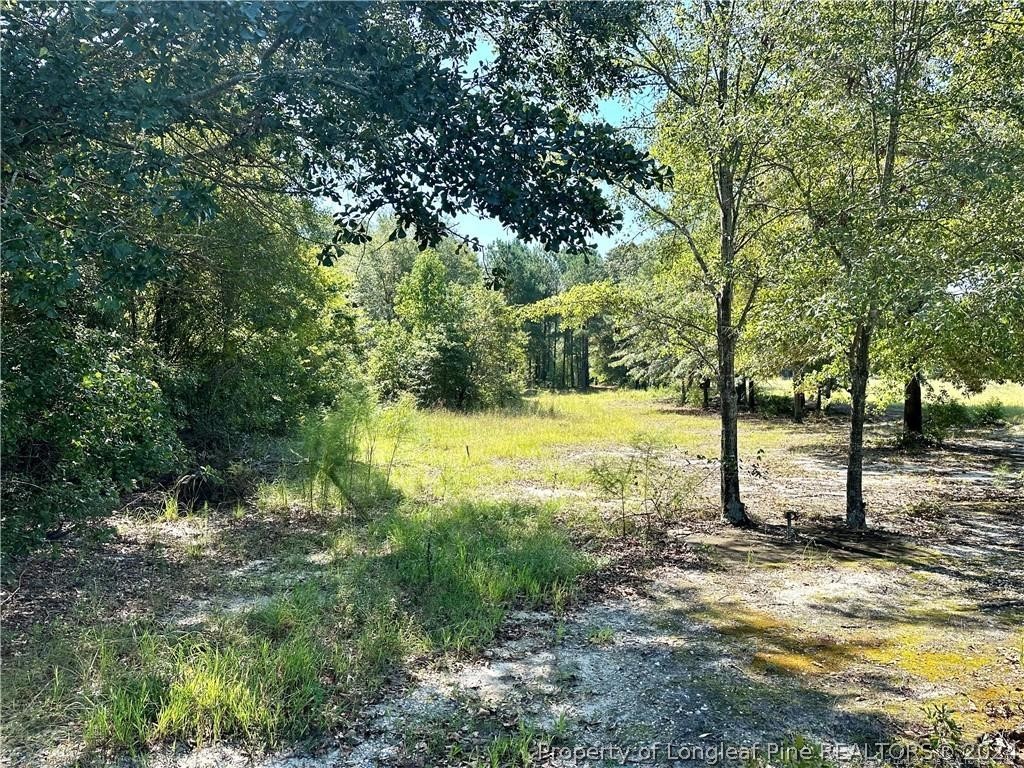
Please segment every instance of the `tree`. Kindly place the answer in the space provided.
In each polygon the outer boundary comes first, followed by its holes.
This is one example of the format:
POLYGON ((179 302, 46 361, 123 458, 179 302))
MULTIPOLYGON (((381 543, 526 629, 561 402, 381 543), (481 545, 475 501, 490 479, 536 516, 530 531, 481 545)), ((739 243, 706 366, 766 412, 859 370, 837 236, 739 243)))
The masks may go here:
POLYGON ((547 6, 360 4, 253 3, 198 5, 129 3, 18 5, 7 10, 3 32, 3 160, 4 200, 20 237, 37 246, 69 228, 76 243, 88 232, 105 243, 122 237, 139 259, 147 246, 143 234, 100 225, 125 208, 143 208, 160 217, 213 215, 210 188, 227 185, 327 196, 341 206, 335 217, 343 238, 362 240, 365 217, 387 204, 424 245, 438 242, 448 229, 445 217, 474 208, 516 228, 521 238, 581 247, 588 232, 614 229, 618 217, 601 195, 599 183, 627 179, 643 183, 652 176, 653 164, 616 137, 609 126, 585 124, 569 116, 620 79, 614 57, 640 10, 637 4, 596 9, 584 3, 547 6), (493 41, 493 57, 469 68, 483 30, 493 41), (569 71, 556 62, 569 49, 576 65, 569 71), (107 204, 79 192, 103 190, 107 204))
POLYGON ((589 327, 597 316, 614 312, 621 302, 621 295, 608 280, 594 282, 576 283, 560 293, 521 308, 520 317, 527 322, 545 321, 550 318, 556 319, 563 334, 562 385, 584 390, 589 389, 591 377, 590 368, 589 327), (578 343, 573 336, 579 332, 578 343))
POLYGON ((622 307, 615 317, 617 339, 615 364, 626 369, 632 380, 645 385, 678 386, 684 402, 689 385, 696 379, 702 383, 715 377, 717 369, 715 310, 713 299, 703 287, 699 266, 691 260, 678 259, 675 239, 669 236, 650 240, 634 251, 645 251, 645 257, 633 252, 631 259, 634 264, 630 274, 619 282, 622 298, 622 307))
MULTIPOLYGON (((857 530, 867 525, 862 480, 865 407, 872 352, 879 347, 881 331, 898 328, 942 300, 963 273, 950 263, 951 248, 939 242, 965 212, 959 188, 963 180, 978 174, 962 174, 959 154, 950 154, 950 140, 971 130, 965 115, 987 110, 979 100, 963 101, 966 92, 955 87, 963 72, 972 69, 971 48, 990 34, 1000 34, 984 7, 945 3, 892 3, 872 2, 807 6, 802 26, 809 31, 810 64, 818 75, 808 90, 808 108, 797 118, 790 145, 780 147, 780 158, 807 216, 807 242, 813 253, 819 291, 807 297, 805 316, 822 330, 823 348, 833 348, 837 359, 844 359, 852 400, 846 495, 846 524, 857 530)), ((966 156, 978 158, 976 146, 966 156)))
POLYGON ((412 392, 422 405, 464 409, 500 406, 519 396, 522 384, 524 339, 516 319, 500 293, 478 285, 467 287, 451 280, 439 254, 428 248, 418 256, 412 269, 401 281, 397 291, 396 320, 371 324, 368 341, 373 347, 370 356, 370 377, 382 397, 389 400, 404 392, 412 392))
MULTIPOLYGON (((631 35, 640 6, 338 3, 92 3, 6 4, 0 32, 3 66, 0 76, 0 199, 3 205, 4 425, 27 425, 4 433, 4 487, 14 471, 27 483, 63 483, 84 498, 111 481, 107 453, 98 452, 95 467, 75 459, 74 434, 51 442, 49 426, 78 396, 82 377, 115 366, 133 382, 157 382, 160 390, 131 400, 172 432, 196 426, 248 429, 252 412, 232 410, 230 394, 266 404, 266 414, 279 427, 300 402, 313 403, 323 394, 300 343, 310 343, 312 359, 353 353, 318 335, 333 317, 347 333, 334 288, 308 259, 332 263, 346 244, 367 242, 372 214, 388 208, 396 221, 389 237, 446 247, 451 216, 470 210, 499 218, 521 237, 556 247, 582 248, 590 233, 614 230, 619 216, 602 194, 602 185, 625 179, 644 185, 655 177, 653 162, 603 126, 575 118, 622 79, 619 51, 631 35), (332 227, 304 208, 315 198, 327 198, 335 209, 332 227), (238 231, 239 242, 233 248, 218 220, 238 231), (50 353, 89 345, 78 359, 50 353), (288 284, 300 294, 291 305, 278 292, 288 284), (184 356, 199 368, 171 376, 184 356), (292 270, 278 260, 288 254, 300 263, 292 270), (183 313, 212 308, 209 318, 183 313), (247 255, 267 272, 248 268, 247 255)), ((121 462, 139 469, 132 483, 153 476, 155 461, 121 462)), ((51 495, 56 509, 100 508, 51 495)), ((78 424, 89 444, 102 423, 78 424)), ((464 250, 448 264, 469 273, 464 250)), ((36 507, 35 532, 50 524, 36 507)), ((380 309, 387 314, 391 299, 381 295, 380 309)))
POLYGON ((644 82, 657 89, 662 98, 655 111, 651 153, 673 171, 673 188, 665 200, 653 199, 634 188, 631 194, 675 239, 681 258, 692 260, 700 274, 700 285, 714 304, 716 358, 715 363, 721 407, 721 509, 726 520, 738 526, 750 522, 740 495, 735 366, 737 341, 761 287, 771 271, 767 266, 771 228, 787 214, 775 206, 772 154, 775 138, 785 127, 789 114, 801 108, 790 76, 797 50, 786 47, 790 15, 773 4, 719 0, 677 7, 658 7, 632 59, 644 82))
MULTIPOLYGON (((554 295, 561 289, 561 275, 554 254, 541 248, 528 246, 518 241, 497 241, 482 252, 487 286, 502 292, 508 304, 515 306, 523 306, 554 295)), ((549 317, 523 321, 527 341, 526 352, 526 378, 531 382, 553 384, 556 356, 553 352, 558 332, 556 325, 549 317)))

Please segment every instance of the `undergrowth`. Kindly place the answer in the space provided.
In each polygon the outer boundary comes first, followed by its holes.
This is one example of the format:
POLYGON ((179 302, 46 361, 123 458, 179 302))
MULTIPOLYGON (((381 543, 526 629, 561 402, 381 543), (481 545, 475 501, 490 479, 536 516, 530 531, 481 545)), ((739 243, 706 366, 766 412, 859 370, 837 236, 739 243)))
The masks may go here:
POLYGON ((586 558, 574 550, 549 508, 515 502, 431 504, 407 502, 382 511, 379 518, 360 522, 337 517, 332 538, 333 560, 292 588, 280 587, 266 601, 253 601, 250 609, 222 613, 189 631, 150 620, 96 628, 54 630, 52 652, 21 663, 13 675, 4 674, 4 704, 33 701, 14 717, 7 734, 19 742, 28 732, 63 718, 78 718, 84 742, 91 748, 136 753, 162 741, 198 745, 230 740, 256 750, 305 740, 346 719, 406 661, 427 654, 467 655, 492 641, 506 611, 515 606, 562 609, 572 597, 577 577, 590 567, 586 558))

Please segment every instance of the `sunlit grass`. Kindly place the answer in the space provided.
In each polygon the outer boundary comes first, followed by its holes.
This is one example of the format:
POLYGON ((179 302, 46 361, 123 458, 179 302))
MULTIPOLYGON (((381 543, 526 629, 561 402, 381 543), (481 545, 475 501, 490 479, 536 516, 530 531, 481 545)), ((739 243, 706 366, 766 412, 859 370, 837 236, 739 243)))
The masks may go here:
MULTIPOLYGON (((979 406, 997 401, 1002 405, 1005 419, 1012 424, 1024 424, 1024 385, 1012 382, 990 383, 979 392, 967 393, 948 382, 940 380, 928 380, 923 390, 924 406, 940 397, 944 397, 962 401, 969 406, 979 406)), ((903 391, 901 384, 872 377, 868 387, 868 402, 878 410, 902 405, 903 391)), ((792 380, 775 378, 758 382, 759 391, 788 396, 792 394, 792 380)), ((849 392, 840 389, 833 392, 828 402, 848 405, 850 401, 849 392)))
POLYGON ((1008 382, 1000 384, 991 384, 985 387, 981 392, 966 397, 965 401, 970 405, 981 405, 996 400, 1002 404, 1004 416, 1007 421, 1019 425, 1024 424, 1024 385, 1008 382))
MULTIPOLYGON (((538 486, 579 488, 585 485, 596 453, 625 449, 636 436, 645 435, 662 444, 691 454, 715 457, 719 452, 719 416, 678 409, 671 393, 663 391, 606 391, 588 393, 543 393, 526 399, 523 407, 516 410, 461 414, 438 410, 419 414, 415 438, 398 450, 394 481, 405 494, 448 498, 492 493, 507 485, 523 481, 538 486)), ((741 450, 752 455, 758 450, 795 445, 818 438, 795 432, 787 425, 753 418, 740 421, 741 450)))
POLYGON ((301 576, 299 583, 267 581, 238 596, 241 608, 212 613, 195 626, 138 618, 110 621, 117 608, 99 602, 92 611, 38 629, 27 654, 5 665, 2 694, 11 717, 5 735, 17 745, 53 728, 66 729, 90 747, 137 752, 163 741, 203 745, 227 740, 259 749, 301 740, 345 719, 406 661, 426 655, 462 656, 490 644, 508 609, 518 606, 562 611, 576 593, 578 577, 594 565, 591 559, 573 547, 550 506, 512 501, 432 503, 408 500, 376 510, 370 519, 332 518, 323 536, 276 542, 268 554, 280 562, 273 576, 301 576), (327 557, 312 567, 308 557, 327 544, 327 557))

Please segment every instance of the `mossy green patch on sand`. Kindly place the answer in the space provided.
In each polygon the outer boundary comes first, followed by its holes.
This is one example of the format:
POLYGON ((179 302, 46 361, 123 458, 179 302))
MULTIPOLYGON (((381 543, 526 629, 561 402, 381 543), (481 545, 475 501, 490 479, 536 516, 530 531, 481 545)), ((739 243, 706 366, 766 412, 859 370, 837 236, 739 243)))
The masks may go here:
POLYGON ((826 671, 822 663, 812 659, 807 654, 802 654, 775 652, 756 652, 752 660, 752 667, 759 670, 776 673, 781 673, 797 675, 818 674, 826 671))
POLYGON ((943 644, 944 633, 941 629, 929 630, 916 625, 903 624, 886 628, 886 640, 885 644, 867 651, 865 655, 868 660, 881 664, 894 666, 904 672, 927 681, 957 683, 991 662, 993 658, 991 654, 943 644))
POLYGON ((750 665, 756 670, 784 674, 822 674, 835 671, 857 662, 877 643, 873 640, 848 640, 809 632, 806 627, 788 623, 761 611, 735 606, 728 606, 722 609, 702 612, 699 616, 710 622, 721 635, 741 640, 755 646, 750 665))

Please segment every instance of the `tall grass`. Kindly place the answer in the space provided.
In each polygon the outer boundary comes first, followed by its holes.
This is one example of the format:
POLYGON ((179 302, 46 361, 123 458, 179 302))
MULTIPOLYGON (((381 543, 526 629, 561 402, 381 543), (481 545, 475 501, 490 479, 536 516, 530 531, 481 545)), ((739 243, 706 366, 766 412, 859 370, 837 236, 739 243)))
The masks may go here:
POLYGON ((415 509, 390 521, 386 536, 390 550, 380 564, 382 575, 388 575, 402 594, 411 601, 433 649, 461 652, 477 649, 491 640, 509 605, 546 606, 560 611, 573 593, 575 579, 588 568, 588 560, 572 548, 555 523, 550 509, 515 502, 495 503, 460 503, 445 507, 435 506, 415 509))

